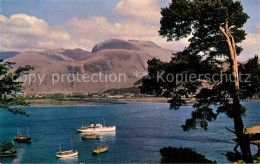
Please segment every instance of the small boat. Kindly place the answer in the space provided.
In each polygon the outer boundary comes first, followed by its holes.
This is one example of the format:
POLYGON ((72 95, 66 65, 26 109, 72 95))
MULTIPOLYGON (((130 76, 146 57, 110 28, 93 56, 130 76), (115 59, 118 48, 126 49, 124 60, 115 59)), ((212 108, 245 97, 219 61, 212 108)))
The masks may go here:
POLYGON ((106 144, 105 146, 99 147, 95 147, 95 148, 92 152, 95 154, 104 153, 102 152, 107 152, 108 151, 108 147, 106 144))
POLYGON ((91 124, 90 126, 84 126, 82 121, 82 125, 81 127, 77 129, 77 131, 82 132, 88 133, 97 132, 111 132, 116 131, 116 126, 105 126, 105 122, 104 125, 104 126, 100 123, 96 124, 92 123, 91 124))
POLYGON ((69 151, 65 151, 59 152, 55 155, 59 158, 73 157, 78 155, 78 151, 70 150, 69 151))
POLYGON ((92 133, 93 134, 84 134, 82 135, 82 139, 100 139, 100 134, 96 134, 92 133))
POLYGON ((15 150, 11 150, 9 151, 1 152, 0 150, 0 157, 4 157, 15 156, 17 155, 17 151, 15 150))
POLYGON ((27 127, 27 130, 26 137, 23 137, 23 136, 20 132, 18 128, 17 136, 13 138, 15 139, 14 140, 15 142, 24 143, 31 143, 31 137, 29 135, 29 131, 27 127))
POLYGON ((60 152, 57 152, 56 155, 59 159, 60 158, 73 157, 78 155, 78 151, 77 150, 73 150, 73 144, 71 140, 71 150, 67 151, 61 151, 61 144, 60 147, 60 152))

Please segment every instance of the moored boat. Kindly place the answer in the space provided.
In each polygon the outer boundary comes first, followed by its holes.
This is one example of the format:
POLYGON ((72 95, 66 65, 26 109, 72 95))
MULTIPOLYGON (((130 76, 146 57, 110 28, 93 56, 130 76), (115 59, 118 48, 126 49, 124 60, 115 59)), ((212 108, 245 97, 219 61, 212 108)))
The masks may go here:
POLYGON ((116 126, 105 126, 105 123, 104 126, 100 123, 96 124, 92 123, 91 124, 90 126, 83 126, 83 122, 81 127, 77 129, 77 131, 82 132, 88 133, 97 132, 111 132, 116 131, 116 126))
POLYGON ((92 133, 93 134, 84 134, 82 135, 82 139, 100 139, 100 134, 96 134, 92 133))
POLYGON ((105 145, 101 147, 95 147, 95 148, 92 152, 95 154, 104 153, 102 152, 107 152, 108 151, 108 147, 109 146, 105 145))
POLYGON ((73 144, 71 140, 71 150, 65 151, 61 151, 61 144, 60 147, 60 152, 57 152, 56 154, 57 158, 60 158, 73 157, 78 155, 78 151, 77 150, 73 150, 73 144))
POLYGON ((72 150, 68 150, 70 151, 64 151, 56 153, 56 156, 59 158, 73 157, 78 155, 78 151, 72 150))
POLYGON ((15 150, 11 150, 9 151, 1 152, 0 150, 0 157, 4 157, 15 156, 17 155, 17 151, 15 150))
POLYGON ((14 137, 14 141, 16 142, 23 143, 31 143, 31 137, 29 135, 29 131, 27 127, 27 132, 26 137, 23 137, 23 136, 20 132, 18 128, 18 132, 16 137, 14 137))

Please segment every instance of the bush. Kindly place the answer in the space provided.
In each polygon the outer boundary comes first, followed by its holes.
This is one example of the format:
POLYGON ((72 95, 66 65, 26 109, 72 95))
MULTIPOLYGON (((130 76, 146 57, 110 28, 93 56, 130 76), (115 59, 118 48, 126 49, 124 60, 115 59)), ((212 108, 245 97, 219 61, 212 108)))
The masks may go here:
POLYGON ((216 161, 212 161, 205 158, 205 156, 198 153, 192 150, 194 149, 190 148, 181 148, 183 147, 178 148, 172 147, 167 147, 169 148, 163 147, 165 148, 160 149, 160 154, 162 155, 161 162, 162 163, 216 163, 216 161))
POLYGON ((5 141, 3 141, 0 145, 0 152, 3 152, 10 151, 19 147, 19 146, 16 145, 11 142, 5 141))

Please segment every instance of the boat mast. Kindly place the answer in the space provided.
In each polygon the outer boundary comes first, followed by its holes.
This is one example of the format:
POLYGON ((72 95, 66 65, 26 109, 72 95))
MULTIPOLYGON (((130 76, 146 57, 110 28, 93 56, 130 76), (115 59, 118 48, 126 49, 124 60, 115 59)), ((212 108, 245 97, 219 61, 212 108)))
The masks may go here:
POLYGON ((18 127, 17 136, 22 136, 22 133, 21 135, 20 131, 18 127))
POLYGON ((60 145, 60 153, 61 151, 61 143, 60 145))
POLYGON ((82 122, 82 129, 84 127, 83 123, 83 119, 82 122))
POLYGON ((71 150, 73 150, 73 140, 71 140, 71 150))
POLYGON ((103 118, 104 128, 105 126, 105 119, 103 118))
POLYGON ((26 137, 29 137, 29 131, 27 126, 27 130, 26 137))

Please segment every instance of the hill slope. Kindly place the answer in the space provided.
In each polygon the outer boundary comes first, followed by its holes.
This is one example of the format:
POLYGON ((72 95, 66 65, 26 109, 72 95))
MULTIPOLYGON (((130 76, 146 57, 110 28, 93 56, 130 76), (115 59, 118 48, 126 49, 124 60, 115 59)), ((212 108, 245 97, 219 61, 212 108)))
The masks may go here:
POLYGON ((144 53, 148 54, 155 58, 159 59, 163 61, 170 61, 173 56, 172 53, 176 53, 177 51, 165 49, 161 47, 150 41, 145 41, 133 40, 129 40, 129 42, 141 49, 144 53))
POLYGON ((128 42, 123 40, 114 39, 110 39, 108 40, 104 40, 106 41, 97 44, 93 47, 92 52, 93 53, 94 53, 103 49, 117 49, 134 50, 139 51, 140 49, 134 45, 128 42))
POLYGON ((8 59, 8 61, 12 61, 18 64, 15 66, 26 65, 31 65, 35 67, 35 70, 31 72, 31 81, 35 81, 30 83, 28 75, 25 84, 25 93, 42 93, 46 94, 53 93, 81 93, 79 94, 98 92, 102 92, 109 89, 116 88, 123 88, 132 87, 136 81, 142 78, 146 71, 147 67, 147 61, 155 57, 168 61, 171 57, 173 51, 164 49, 151 42, 137 41, 125 41, 112 39, 95 45, 92 52, 85 51, 80 49, 75 49, 71 50, 65 49, 61 49, 38 51, 27 51, 19 54, 12 58, 8 59))

